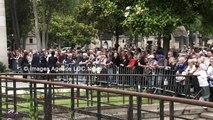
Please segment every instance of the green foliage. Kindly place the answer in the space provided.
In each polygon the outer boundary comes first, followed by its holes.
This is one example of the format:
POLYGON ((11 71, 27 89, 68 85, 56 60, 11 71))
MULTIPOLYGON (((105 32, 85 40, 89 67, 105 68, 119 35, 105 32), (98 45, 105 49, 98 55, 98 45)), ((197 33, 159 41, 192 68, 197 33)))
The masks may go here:
POLYGON ((1 61, 0 63, 0 73, 1 73, 6 71, 6 67, 1 61))
MULTIPOLYGON (((197 16, 200 14, 204 16, 201 22, 202 26, 206 24, 211 23, 212 19, 211 19, 213 11, 212 10, 212 1, 209 0, 205 2, 204 0, 199 1, 199 0, 192 1, 184 0, 171 0, 173 1, 165 0, 158 1, 154 0, 145 0, 141 1, 137 0, 119 0, 121 1, 115 0, 94 0, 92 1, 87 1, 80 7, 78 11, 79 15, 77 16, 78 20, 82 20, 84 22, 88 24, 92 24, 94 27, 100 31, 107 32, 112 32, 118 27, 121 29, 125 29, 126 31, 130 31, 130 33, 137 35, 137 34, 150 35, 158 33, 165 34, 170 34, 177 26, 182 25, 186 26, 187 28, 191 26, 195 21, 197 16), (87 18, 85 21, 85 17, 87 18)), ((213 27, 209 26, 204 28, 206 29, 209 27, 213 27)))
POLYGON ((29 31, 31 31, 33 27, 32 28, 32 24, 33 26, 32 21, 33 16, 32 11, 32 2, 28 0, 15 0, 17 1, 11 0, 5 0, 6 18, 7 32, 7 36, 11 35, 12 34, 15 36, 13 37, 18 37, 17 34, 19 33, 13 32, 17 29, 19 29, 20 35, 20 37, 24 38, 28 35, 29 31), (13 24, 13 20, 16 20, 17 23, 15 24, 17 25, 16 27, 14 22, 13 24), (14 13, 15 11, 17 14, 17 16, 15 18, 14 13), (14 3, 16 7, 13 6, 14 3))
POLYGON ((121 2, 117 2, 112 0, 100 0, 98 1, 89 1, 85 2, 82 6, 79 7, 78 11, 77 20, 89 24, 93 25, 95 28, 99 30, 99 32, 106 32, 113 33, 118 27, 121 32, 122 30, 121 22, 123 21, 124 17, 123 13, 123 9, 120 9, 120 6, 121 2), (86 21, 85 19, 86 17, 86 21))
POLYGON ((75 20, 72 16, 68 16, 55 14, 53 17, 52 21, 50 25, 50 30, 49 32, 51 41, 53 42, 53 41, 57 42, 58 40, 63 41, 64 44, 69 45, 82 44, 87 44, 91 42, 91 37, 93 37, 95 35, 96 31, 92 26, 86 25, 84 23, 80 23, 75 20))
MULTIPOLYGON (((150 35, 157 33, 161 33, 166 34, 171 33, 175 27, 179 24, 179 25, 183 23, 184 19, 182 11, 179 6, 175 6, 174 2, 170 1, 157 1, 148 0, 144 1, 140 1, 136 3, 136 4, 132 6, 128 6, 125 12, 125 16, 126 18, 123 23, 124 27, 130 28, 133 32, 134 34, 138 34, 142 33, 142 34, 147 36, 150 35), (181 10, 176 10, 179 9, 181 10)), ((185 8, 182 6, 181 6, 181 7, 185 8)))

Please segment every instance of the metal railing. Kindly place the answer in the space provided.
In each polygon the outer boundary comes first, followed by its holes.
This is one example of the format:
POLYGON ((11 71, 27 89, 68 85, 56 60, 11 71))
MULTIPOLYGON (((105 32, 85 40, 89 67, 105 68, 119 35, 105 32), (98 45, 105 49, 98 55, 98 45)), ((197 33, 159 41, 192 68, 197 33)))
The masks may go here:
POLYGON ((196 97, 196 94, 199 93, 199 90, 195 90, 195 92, 190 92, 191 87, 192 88, 197 88, 199 87, 195 86, 199 84, 194 85, 193 83, 198 82, 195 78, 192 81, 192 77, 197 77, 195 76, 182 75, 164 74, 112 74, 102 74, 80 73, 50 73, 46 74, 38 73, 30 73, 26 74, 0 74, 0 75, 15 76, 28 76, 28 78, 35 79, 39 79, 51 81, 61 81, 69 83, 82 84, 89 86, 100 86, 110 88, 115 88, 125 90, 129 90, 141 92, 155 93, 160 94, 176 96, 175 95, 186 97, 188 98, 192 97, 196 97))
MULTIPOLYGON (((108 119, 114 119, 119 120, 123 119, 134 120, 134 119, 141 120, 143 108, 142 103, 145 99, 143 98, 157 99, 161 110, 157 113, 160 115, 160 119, 163 120, 166 114, 164 112, 164 105, 165 101, 169 101, 170 107, 169 106, 170 111, 169 116, 171 120, 175 118, 180 118, 180 116, 174 116, 174 102, 178 102, 186 104, 213 107, 213 103, 188 99, 179 98, 175 97, 158 95, 146 93, 147 92, 142 93, 140 89, 136 91, 131 91, 114 89, 104 88, 102 85, 101 87, 93 86, 87 82, 88 86, 75 84, 76 82, 74 78, 80 76, 87 76, 86 78, 93 76, 99 77, 108 75, 100 74, 51 74, 20 74, 23 75, 27 75, 37 79, 27 79, 12 77, 6 77, 9 75, 18 75, 16 74, 1 74, 0 81, 0 102, 0 118, 12 118, 16 119, 21 117, 25 117, 31 119, 37 119, 41 118, 47 120, 49 120, 66 117, 70 119, 73 118, 73 119, 78 117, 80 113, 88 115, 97 117, 99 120, 103 118, 108 119), (113 108, 115 106, 114 108, 126 109, 127 116, 123 117, 105 114, 104 107, 109 108, 113 108), (62 76, 69 75, 72 79, 71 84, 69 84, 57 81, 53 81, 56 77, 53 76, 62 76), (119 105, 112 102, 111 98, 115 97, 117 100, 119 95, 125 98, 124 102, 119 105), (66 90, 64 89, 70 90, 64 96, 62 92, 57 93, 57 90, 66 90), (37 75, 38 76, 44 76, 50 76, 45 80, 38 80, 37 75), (64 100, 69 100, 68 104, 65 105, 64 100), (58 111, 59 108, 63 110, 62 111, 58 111), (20 91, 24 91, 21 95, 20 91), (23 83, 26 86, 22 86, 23 83), (57 102, 62 102, 60 104, 57 102), (27 103, 30 105, 25 105, 27 103), (135 112, 137 113, 135 117, 135 112)), ((145 75, 137 75, 143 77, 145 75)), ((125 76, 130 76, 128 75, 122 75, 125 76)))

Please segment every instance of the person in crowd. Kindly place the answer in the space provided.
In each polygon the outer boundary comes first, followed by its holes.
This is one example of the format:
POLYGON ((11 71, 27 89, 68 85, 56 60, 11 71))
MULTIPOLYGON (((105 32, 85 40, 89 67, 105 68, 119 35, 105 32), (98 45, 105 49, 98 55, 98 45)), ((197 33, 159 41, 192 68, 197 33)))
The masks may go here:
POLYGON ((177 64, 176 66, 177 62, 177 61, 174 57, 170 57, 168 60, 168 64, 165 69, 168 70, 175 71, 176 69, 177 64))
MULTIPOLYGON (((46 55, 45 56, 45 51, 41 51, 40 56, 40 73, 47 73, 48 69, 48 65, 46 55)), ((43 74, 42 79, 45 79, 47 77, 44 75, 43 74)))
POLYGON ((158 63, 157 60, 156 60, 154 55, 150 55, 146 58, 148 58, 148 63, 146 64, 146 68, 151 69, 149 70, 154 70, 156 68, 158 63))
POLYGON ((138 65, 138 71, 139 69, 140 73, 143 73, 144 68, 145 68, 148 61, 146 57, 146 54, 142 54, 142 55, 138 61, 137 67, 138 65))
POLYGON ((122 56, 122 57, 119 67, 119 73, 122 74, 127 74, 127 70, 126 69, 129 63, 129 60, 127 54, 123 53, 122 56))
MULTIPOLYGON (((105 65, 107 70, 107 74, 110 74, 108 75, 115 73, 113 72, 117 69, 114 70, 114 66, 112 65, 116 65, 112 62, 118 62, 116 61, 115 61, 115 57, 118 57, 116 51, 114 54, 114 57, 113 54, 109 54, 109 57, 108 55, 107 60, 105 65), (116 52, 116 56, 115 54, 116 52)), ((110 85, 116 82, 114 76, 108 76, 108 80, 107 80, 109 84, 110 85)))
POLYGON ((38 51, 34 51, 34 53, 32 59, 31 65, 32 69, 31 68, 32 71, 31 72, 35 73, 39 73, 40 71, 40 57, 38 51))
POLYGON ((114 54, 112 53, 113 54, 112 59, 113 65, 117 66, 118 67, 119 66, 121 61, 120 56, 118 53, 119 52, 114 52, 114 54))
MULTIPOLYGON (((29 53, 25 52, 23 57, 21 61, 21 65, 23 73, 28 73, 30 68, 30 65, 28 59, 28 54, 29 53)), ((27 78, 27 75, 23 75, 23 78, 27 78)))
POLYGON ((57 69, 57 64, 58 60, 56 56, 55 58, 55 51, 53 51, 52 50, 51 55, 48 60, 48 65, 50 74, 51 73, 56 73, 58 68, 57 69))
POLYGON ((171 52, 170 50, 167 55, 168 59, 172 58, 173 56, 174 58, 173 54, 172 50, 171 52))
POLYGON ((210 64, 207 69, 208 81, 209 81, 210 93, 209 101, 213 102, 213 57, 212 57, 208 60, 210 60, 210 64))
POLYGON ((135 59, 132 52, 131 52, 129 53, 128 54, 129 63, 127 67, 131 69, 134 69, 135 65, 137 61, 136 57, 135 59))
POLYGON ((134 52, 135 54, 135 58, 139 60, 141 58, 142 54, 142 52, 140 48, 136 48, 134 52))
POLYGON ((210 63, 210 58, 213 57, 213 51, 211 50, 207 50, 207 52, 204 62, 205 65, 208 66, 212 63, 210 63))
POLYGON ((185 70, 185 71, 187 75, 191 75, 195 72, 196 68, 194 62, 194 60, 193 59, 189 59, 188 61, 188 65, 186 69, 185 70))
POLYGON ((184 72, 187 67, 186 61, 185 57, 180 57, 178 60, 176 68, 176 70, 175 70, 177 74, 182 74, 183 70, 184 72))
POLYGON ((158 56, 157 54, 157 59, 158 63, 157 64, 157 68, 159 68, 163 69, 167 66, 168 62, 164 55, 163 54, 159 54, 158 56))
MULTIPOLYGON (((163 53, 164 51, 159 47, 153 47, 153 49, 144 49, 128 47, 129 48, 119 48, 119 50, 112 48, 103 49, 98 47, 96 48, 87 50, 73 49, 69 51, 58 51, 58 54, 54 52, 54 58, 51 53, 53 53, 54 49, 45 50, 44 53, 38 54, 36 56, 31 53, 35 50, 27 50, 28 54, 29 53, 27 57, 29 65, 27 65, 33 67, 39 64, 42 67, 49 67, 50 71, 53 68, 58 66, 57 62, 66 64, 71 62, 73 65, 71 66, 80 66, 84 65, 86 67, 90 66, 91 68, 95 67, 96 68, 94 73, 107 73, 114 74, 118 72, 118 74, 134 74, 132 73, 141 74, 147 74, 151 75, 155 74, 155 80, 159 78, 158 74, 166 74, 171 75, 175 74, 186 75, 190 75, 194 73, 195 69, 195 65, 204 64, 209 68, 207 72, 210 80, 211 73, 210 75, 211 64, 209 67, 210 59, 212 56, 212 50, 208 49, 201 49, 190 47, 192 48, 186 49, 189 51, 181 51, 177 49, 172 49, 167 53, 163 53), (111 66, 116 66, 117 70, 107 71, 111 66), (160 69, 164 70, 167 72, 157 71, 160 69), (197 63, 193 63, 196 59, 197 63)), ((8 56, 11 58, 15 58, 18 56, 24 59, 24 54, 27 51, 21 49, 14 51, 8 52, 8 56), (10 55, 15 52, 14 56, 10 55)), ((175 81, 175 77, 171 77, 172 80, 175 81)), ((132 77, 131 80, 133 79, 136 80, 136 77, 132 77)), ((10 60, 10 69, 12 64, 10 60)), ((23 67, 23 62, 22 65, 16 64, 23 67)), ((54 68, 52 72, 56 72, 54 68)), ((47 70, 42 72, 47 73, 47 70)), ((196 81, 196 79, 195 78, 191 79, 196 81)), ((91 70, 86 72, 93 72, 91 70)), ((211 95, 210 98, 211 101, 211 95)))
POLYGON ((123 53, 125 54, 122 54, 122 58, 119 66, 121 67, 125 67, 128 66, 129 62, 129 60, 127 54, 123 53))
POLYGON ((209 85, 207 78, 208 76, 206 70, 207 69, 205 65, 203 64, 199 64, 199 67, 197 64, 196 68, 197 68, 193 75, 196 75, 199 83, 199 87, 200 86, 202 91, 201 92, 201 96, 199 100, 203 100, 208 101, 209 99, 210 94, 209 85))

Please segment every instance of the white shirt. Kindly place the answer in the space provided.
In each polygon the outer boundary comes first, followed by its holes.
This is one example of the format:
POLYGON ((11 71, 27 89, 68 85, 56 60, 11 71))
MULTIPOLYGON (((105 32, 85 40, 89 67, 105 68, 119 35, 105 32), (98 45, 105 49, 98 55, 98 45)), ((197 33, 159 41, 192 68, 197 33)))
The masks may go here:
POLYGON ((200 87, 204 87, 209 86, 209 84, 207 80, 207 72, 203 70, 199 70, 201 71, 197 71, 193 74, 196 75, 197 75, 198 80, 200 87))
POLYGON ((206 57, 205 56, 204 63, 207 67, 208 66, 210 65, 210 58, 206 57))

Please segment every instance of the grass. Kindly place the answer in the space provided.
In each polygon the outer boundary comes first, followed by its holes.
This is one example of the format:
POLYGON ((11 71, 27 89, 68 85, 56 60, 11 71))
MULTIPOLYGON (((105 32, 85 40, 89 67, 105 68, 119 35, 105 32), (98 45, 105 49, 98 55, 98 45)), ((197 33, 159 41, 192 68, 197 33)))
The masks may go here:
MULTIPOLYGON (((122 96, 120 95, 103 92, 101 94, 101 105, 102 107, 105 106, 115 105, 120 106, 128 105, 129 103, 129 97, 127 96, 122 96), (106 104, 109 103, 110 105, 106 104)), ((89 98, 87 101, 87 96, 86 91, 79 91, 81 97, 75 96, 81 99, 75 99, 75 107, 81 108, 90 107, 96 107, 97 103, 97 92, 95 91, 88 91, 88 94, 89 98), (78 106, 77 104, 78 102, 78 106)), ((26 93, 19 95, 17 95, 17 97, 26 99, 24 100, 17 101, 17 111, 20 113, 27 113, 29 116, 30 117, 36 114, 38 114, 33 112, 34 105, 35 105, 33 101, 30 100, 30 96, 29 92, 26 92, 26 93)), ((62 99, 55 99, 53 104, 63 106, 69 108, 71 107, 71 101, 70 92, 63 92, 55 90, 54 95, 56 97, 62 97, 62 99), (64 97, 68 97, 67 99, 63 99, 63 95, 64 97)), ((44 93, 40 92, 37 92, 37 99, 40 101, 44 101, 44 93)), ((36 112, 40 113, 40 114, 44 112, 44 105, 42 104, 36 104, 38 107, 38 111, 36 112)), ((142 98, 142 104, 145 104, 150 103, 150 99, 144 98, 142 98)), ((8 105, 9 110, 13 110, 14 109, 13 102, 9 102, 11 103, 8 105)), ((135 97, 133 97, 133 104, 137 104, 137 98, 135 97)), ((153 100, 152 103, 159 103, 159 100, 153 100)), ((6 108, 6 106, 7 105, 3 104, 3 108, 6 108)), ((4 97, 3 102, 6 102, 6 100, 4 97)), ((79 92, 75 91, 75 95, 79 92)), ((8 98, 12 100, 14 99, 10 98, 8 98)))

